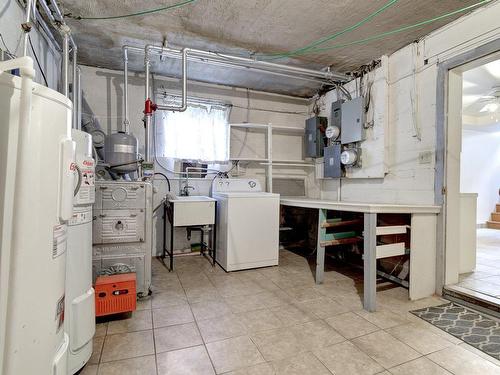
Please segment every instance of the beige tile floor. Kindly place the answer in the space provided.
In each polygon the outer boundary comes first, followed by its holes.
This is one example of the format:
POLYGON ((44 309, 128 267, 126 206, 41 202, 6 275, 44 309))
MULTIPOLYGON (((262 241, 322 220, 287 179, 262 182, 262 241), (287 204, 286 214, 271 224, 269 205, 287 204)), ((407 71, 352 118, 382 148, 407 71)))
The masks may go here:
POLYGON ((464 274, 460 275, 460 281, 457 285, 467 289, 487 295, 496 299, 499 306, 500 304, 500 230, 483 228, 477 230, 477 247, 476 268, 474 272, 464 274))
POLYGON ((499 362, 410 314, 410 310, 443 303, 441 299, 434 297, 414 302, 408 301, 407 290, 380 282, 378 294, 378 311, 374 313, 363 312, 361 304, 362 275, 347 268, 329 265, 324 285, 315 285, 311 268, 305 258, 292 252, 281 250, 280 266, 228 274, 218 267, 213 269, 207 260, 198 256, 177 258, 175 264, 175 272, 169 273, 157 258, 153 262, 153 296, 139 303, 138 308, 128 319, 112 321, 98 324, 94 345, 94 354, 80 375, 134 375, 197 374, 266 375, 270 374, 305 375, 339 374, 343 375, 384 374, 408 375, 417 374, 500 374, 499 362))

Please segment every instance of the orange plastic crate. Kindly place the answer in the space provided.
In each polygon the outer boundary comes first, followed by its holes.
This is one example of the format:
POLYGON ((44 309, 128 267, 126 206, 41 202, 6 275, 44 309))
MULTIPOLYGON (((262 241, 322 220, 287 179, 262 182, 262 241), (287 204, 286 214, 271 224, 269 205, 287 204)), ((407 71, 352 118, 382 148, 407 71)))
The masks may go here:
POLYGON ((127 273, 125 274, 119 274, 108 276, 101 276, 96 279, 95 288, 95 309, 97 317, 102 316, 126 312, 133 312, 136 308, 136 273, 127 273))

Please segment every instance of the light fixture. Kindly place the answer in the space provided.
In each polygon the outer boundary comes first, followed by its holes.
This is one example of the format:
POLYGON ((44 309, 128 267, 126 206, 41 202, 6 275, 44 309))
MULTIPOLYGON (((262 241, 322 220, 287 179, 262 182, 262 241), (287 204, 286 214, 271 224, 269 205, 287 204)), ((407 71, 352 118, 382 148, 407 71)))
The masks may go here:
POLYGON ((489 103, 485 105, 484 105, 480 111, 481 113, 485 112, 489 112, 492 113, 498 110, 500 106, 498 103, 489 103))

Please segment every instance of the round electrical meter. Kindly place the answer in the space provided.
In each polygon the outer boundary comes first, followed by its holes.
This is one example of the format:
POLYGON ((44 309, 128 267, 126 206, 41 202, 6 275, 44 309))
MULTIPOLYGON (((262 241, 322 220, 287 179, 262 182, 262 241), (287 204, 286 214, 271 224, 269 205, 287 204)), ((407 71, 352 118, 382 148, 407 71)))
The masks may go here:
POLYGON ((350 166, 355 165, 358 160, 358 154, 356 150, 354 149, 347 149, 341 153, 341 162, 343 165, 350 166))
POLYGON ((326 129, 325 134, 328 139, 337 139, 340 133, 340 129, 338 127, 334 126, 328 126, 326 129))

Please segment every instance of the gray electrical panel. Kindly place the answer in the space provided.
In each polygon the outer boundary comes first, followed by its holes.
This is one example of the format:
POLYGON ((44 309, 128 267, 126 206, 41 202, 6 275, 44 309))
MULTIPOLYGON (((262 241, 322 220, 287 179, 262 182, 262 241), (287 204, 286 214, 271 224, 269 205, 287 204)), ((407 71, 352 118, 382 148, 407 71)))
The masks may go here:
POLYGON ((365 139, 364 118, 364 101, 363 97, 359 97, 346 102, 341 105, 341 144, 348 144, 362 141, 365 139))
POLYGON ((326 146, 325 141, 326 137, 324 132, 328 124, 328 121, 326 117, 315 116, 306 120, 304 143, 305 141, 304 147, 305 157, 309 157, 318 158, 323 156, 323 148, 326 146))
POLYGON ((324 178, 338 178, 342 177, 341 158, 341 145, 337 143, 324 148, 324 178))

